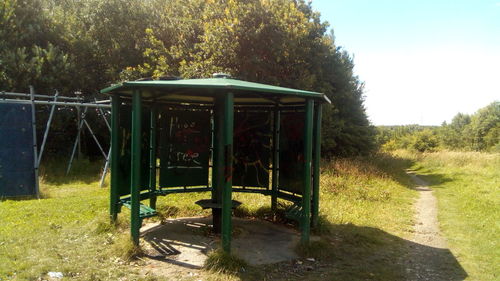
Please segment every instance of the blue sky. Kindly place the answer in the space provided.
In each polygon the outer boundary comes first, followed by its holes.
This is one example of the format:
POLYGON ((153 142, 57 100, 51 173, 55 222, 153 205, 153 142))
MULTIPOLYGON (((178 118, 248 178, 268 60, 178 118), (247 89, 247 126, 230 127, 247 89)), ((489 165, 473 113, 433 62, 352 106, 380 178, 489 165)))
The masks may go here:
POLYGON ((329 22, 335 33, 337 45, 342 46, 354 56, 355 72, 365 84, 365 105, 370 119, 374 125, 392 125, 409 124, 438 125, 445 121, 449 121, 459 112, 470 114, 496 100, 500 100, 500 0, 457 0, 453 1, 439 0, 370 0, 312 0, 313 8, 321 13, 322 19, 329 22))

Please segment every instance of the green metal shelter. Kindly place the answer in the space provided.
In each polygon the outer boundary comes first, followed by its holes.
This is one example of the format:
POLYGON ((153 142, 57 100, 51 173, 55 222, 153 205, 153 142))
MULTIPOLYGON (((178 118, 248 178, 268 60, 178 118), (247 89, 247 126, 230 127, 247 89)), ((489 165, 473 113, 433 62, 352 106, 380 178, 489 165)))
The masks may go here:
POLYGON ((177 193, 211 191, 211 198, 195 202, 204 208, 212 208, 214 231, 220 231, 223 249, 229 253, 231 244, 232 209, 241 203, 232 199, 232 192, 251 192, 270 196, 272 209, 276 209, 278 197, 293 202, 286 215, 298 221, 301 229, 301 242, 309 243, 310 227, 317 223, 319 202, 319 177, 322 103, 331 103, 324 94, 232 79, 222 74, 214 78, 134 81, 126 82, 103 89, 101 92, 112 96, 111 169, 110 216, 114 221, 123 206, 131 208, 131 235, 134 243, 138 244, 142 219, 156 215, 156 197, 177 193), (148 205, 140 202, 150 200, 148 205))

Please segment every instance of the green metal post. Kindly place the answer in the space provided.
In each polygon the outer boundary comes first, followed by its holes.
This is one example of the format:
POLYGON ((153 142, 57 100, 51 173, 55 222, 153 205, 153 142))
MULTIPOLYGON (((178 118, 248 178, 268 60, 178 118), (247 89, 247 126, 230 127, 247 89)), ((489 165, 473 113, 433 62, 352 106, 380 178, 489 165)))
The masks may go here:
POLYGON ((315 109, 314 114, 314 140, 313 163, 313 181, 312 204, 312 226, 315 227, 317 226, 319 213, 319 199, 320 173, 321 146, 321 131, 322 109, 322 104, 318 102, 315 109))
MULTIPOLYGON (((222 194, 224 183, 224 137, 223 133, 224 119, 223 109, 224 110, 222 97, 216 97, 214 104, 214 131, 213 144, 212 187, 212 201, 215 203, 222 204, 222 194)), ((212 208, 213 226, 214 233, 221 233, 222 212, 221 208, 212 208)))
POLYGON ((314 103, 312 99, 307 99, 305 109, 304 139, 304 185, 302 201, 303 210, 301 228, 302 228, 301 241, 304 245, 309 243, 310 226, 311 206, 311 175, 312 163, 311 165, 312 157, 312 145, 313 123, 313 111, 314 103))
POLYGON ((272 183, 271 204, 271 208, 274 212, 277 207, 278 180, 279 174, 279 141, 280 119, 280 112, 277 106, 274 111, 274 115, 273 138, 273 156, 272 161, 273 159, 272 168, 272 183))
POLYGON ((151 109, 150 122, 150 161, 149 165, 150 171, 149 175, 150 177, 149 185, 149 189, 151 193, 150 198, 150 207, 156 210, 157 197, 155 193, 156 189, 156 168, 157 160, 156 156, 157 146, 156 142, 157 138, 156 136, 157 130, 157 124, 158 114, 157 107, 153 105, 151 109))
POLYGON ((111 105, 112 103, 111 128, 111 153, 110 157, 111 165, 111 173, 110 196, 110 213, 111 221, 115 222, 119 211, 118 200, 119 202, 118 188, 119 178, 118 169, 120 145, 120 134, 119 130, 120 110, 120 98, 118 94, 113 95, 111 105))
POLYGON ((131 208, 131 233, 132 239, 135 245, 139 245, 139 234, 141 225, 140 212, 140 187, 141 179, 140 181, 141 173, 141 121, 142 110, 141 99, 141 92, 137 90, 134 90, 132 98, 132 119, 131 142, 131 208))
POLYGON ((233 143, 234 109, 234 98, 232 93, 227 93, 224 97, 224 106, 223 110, 224 118, 223 134, 224 138, 224 163, 225 167, 224 172, 224 182, 222 196, 222 247, 225 252, 229 253, 231 248, 232 214, 232 171, 233 167, 232 163, 233 153, 233 143))

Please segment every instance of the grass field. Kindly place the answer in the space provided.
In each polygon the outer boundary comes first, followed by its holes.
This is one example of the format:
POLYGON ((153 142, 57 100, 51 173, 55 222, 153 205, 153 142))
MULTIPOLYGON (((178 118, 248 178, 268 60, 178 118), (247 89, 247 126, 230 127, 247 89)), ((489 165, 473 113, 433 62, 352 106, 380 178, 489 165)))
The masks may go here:
POLYGON ((468 280, 500 280, 500 154, 493 154, 473 152, 437 152, 414 156, 405 153, 400 155, 412 159, 417 163, 414 167, 419 175, 423 175, 424 179, 431 183, 431 187, 438 199, 439 212, 438 213, 441 229, 448 241, 449 247, 469 276, 468 280))
MULTIPOLYGON (((310 248, 297 250, 307 257, 316 257, 318 266, 313 271, 291 272, 289 263, 247 269, 244 273, 224 274, 201 270, 196 277, 182 276, 141 276, 141 260, 128 261, 124 256, 128 249, 128 215, 120 215, 120 224, 116 228, 109 225, 107 220, 108 200, 108 188, 98 188, 98 166, 85 162, 78 164, 72 175, 67 177, 62 174, 64 168, 56 162, 50 164, 51 172, 45 169, 42 185, 43 200, 8 200, 0 202, 0 280, 35 280, 45 277, 49 271, 63 272, 65 278, 79 280, 169 280, 178 278, 184 280, 316 280, 325 278, 335 280, 401 280, 405 270, 398 262, 405 240, 399 237, 406 236, 412 225, 412 200, 415 194, 403 170, 412 164, 404 159, 381 154, 368 158, 351 159, 323 163, 322 170, 320 211, 321 215, 320 225, 315 231, 322 239, 312 244, 310 248)), ((207 198, 208 194, 199 193, 187 195, 179 194, 160 198, 158 206, 162 218, 176 216, 205 215, 209 214, 194 204, 197 199, 207 198)), ((269 210, 269 198, 258 195, 236 194, 237 199, 243 202, 244 209, 238 210, 236 214, 264 217, 269 210)))

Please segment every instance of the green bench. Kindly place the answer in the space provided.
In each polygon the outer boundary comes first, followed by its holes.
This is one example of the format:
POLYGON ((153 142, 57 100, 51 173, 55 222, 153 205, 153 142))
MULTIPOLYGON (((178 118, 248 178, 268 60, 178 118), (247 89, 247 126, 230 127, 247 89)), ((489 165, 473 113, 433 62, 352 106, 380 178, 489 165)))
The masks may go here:
POLYGON ((285 217, 289 219, 295 220, 298 222, 300 222, 303 215, 303 209, 301 204, 295 203, 287 209, 285 213, 285 217))
MULTIPOLYGON (((140 212, 139 217, 142 219, 150 217, 156 216, 157 214, 156 210, 148 206, 141 203, 140 206, 140 212)), ((128 201, 122 201, 122 206, 124 206, 130 209, 131 209, 131 202, 127 200, 128 201)))

